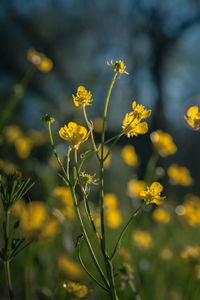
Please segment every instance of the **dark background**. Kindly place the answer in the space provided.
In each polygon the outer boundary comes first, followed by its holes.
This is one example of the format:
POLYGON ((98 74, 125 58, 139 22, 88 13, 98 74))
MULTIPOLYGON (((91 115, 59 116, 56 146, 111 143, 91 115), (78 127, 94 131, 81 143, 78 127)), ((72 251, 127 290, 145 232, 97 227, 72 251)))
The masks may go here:
MULTIPOLYGON (((149 122, 149 134, 129 140, 124 136, 119 143, 123 145, 130 142, 134 144, 141 159, 141 166, 138 177, 143 177, 145 166, 151 154, 151 143, 148 135, 158 128, 171 133, 178 148, 177 154, 159 162, 163 167, 168 167, 170 163, 175 162, 190 168, 192 177, 196 179, 191 191, 198 193, 200 180, 199 173, 199 133, 189 128, 184 120, 184 115, 188 107, 192 105, 200 105, 200 1, 196 0, 142 0, 138 1, 126 0, 92 0, 56 0, 52 1, 0 0, 0 111, 2 115, 7 102, 12 93, 14 85, 20 82, 24 75, 31 66, 26 57, 29 48, 33 48, 46 54, 54 62, 54 69, 46 74, 36 71, 22 98, 17 105, 13 114, 7 124, 17 124, 25 131, 31 129, 44 130, 44 125, 41 121, 41 116, 48 112, 55 117, 56 121, 54 126, 56 135, 59 128, 67 122, 76 118, 82 118, 81 112, 77 112, 72 103, 72 95, 79 85, 83 85, 92 92, 94 100, 92 107, 88 111, 89 118, 101 117, 107 92, 113 75, 113 70, 107 66, 106 61, 122 59, 126 64, 129 75, 123 75, 118 79, 112 95, 108 116, 108 137, 119 132, 125 113, 130 111, 133 99, 152 110, 152 115, 149 122)), ((45 161, 46 152, 49 148, 42 148, 37 157, 41 162, 45 161)), ((6 159, 6 153, 1 151, 2 158, 6 159)))

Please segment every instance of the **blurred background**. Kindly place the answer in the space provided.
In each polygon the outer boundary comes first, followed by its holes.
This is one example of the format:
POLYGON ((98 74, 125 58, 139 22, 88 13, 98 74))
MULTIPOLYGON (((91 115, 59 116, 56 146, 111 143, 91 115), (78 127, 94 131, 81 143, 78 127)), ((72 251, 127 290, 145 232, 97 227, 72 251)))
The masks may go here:
MULTIPOLYGON (((94 100, 92 106, 87 109, 89 119, 99 121, 102 117, 106 97, 114 70, 105 63, 111 60, 123 60, 130 75, 121 75, 117 80, 112 93, 108 114, 106 138, 120 133, 125 113, 130 112, 133 100, 153 111, 149 121, 149 133, 129 140, 125 135, 119 141, 112 156, 110 168, 106 170, 105 188, 107 193, 117 193, 122 207, 127 196, 127 183, 130 178, 144 179, 146 166, 152 153, 150 137, 151 132, 160 129, 171 134, 178 149, 175 155, 164 158, 159 157, 158 165, 162 174, 161 182, 164 186, 164 194, 176 204, 181 204, 186 193, 199 194, 200 174, 199 148, 200 144, 199 133, 189 128, 184 119, 187 110, 191 105, 200 105, 200 0, 170 0, 166 1, 152 0, 92 0, 29 0, 0 0, 0 7, 0 156, 0 170, 2 174, 9 173, 14 169, 19 169, 25 177, 31 177, 36 184, 30 195, 31 199, 53 203, 52 189, 59 184, 55 163, 50 148, 46 126, 42 123, 41 118, 45 113, 50 113, 55 119, 53 130, 58 154, 64 158, 66 151, 66 145, 58 135, 59 128, 71 120, 78 120, 84 124, 82 112, 73 105, 72 96, 80 85, 91 91, 94 100), (172 162, 188 168, 193 179, 193 184, 187 187, 171 186, 166 171, 172 162), (35 68, 27 58, 27 52, 31 48, 44 54, 53 61, 53 68, 48 72, 41 72, 35 68), (135 168, 127 167, 121 156, 121 148, 127 144, 133 144, 139 157, 139 165, 135 168), (13 143, 13 132, 20 137, 19 143, 13 143)), ((92 159, 86 166, 91 173, 98 172, 92 159)), ((97 142, 101 139, 97 128, 95 135, 97 142)), ((97 198, 98 189, 94 186, 93 197, 97 198)))

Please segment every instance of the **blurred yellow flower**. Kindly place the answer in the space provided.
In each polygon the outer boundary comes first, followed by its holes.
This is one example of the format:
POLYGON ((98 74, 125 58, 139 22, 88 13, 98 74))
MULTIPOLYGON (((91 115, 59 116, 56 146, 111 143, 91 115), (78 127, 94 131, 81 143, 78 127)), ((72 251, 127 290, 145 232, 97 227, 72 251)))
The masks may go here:
POLYGON ((184 247, 186 248, 180 252, 180 257, 184 260, 189 262, 193 262, 200 261, 200 246, 186 246, 188 247, 184 247))
MULTIPOLYGON (((111 160, 111 153, 110 153, 104 162, 104 167, 107 168, 110 166, 111 160)), ((109 147, 105 146, 104 145, 103 154, 104 159, 105 158, 109 151, 109 147)), ((101 155, 101 150, 100 148, 99 155, 101 155)))
POLYGON ((32 147, 32 143, 30 139, 25 137, 22 137, 20 138, 15 141, 15 145, 18 156, 22 159, 27 159, 29 157, 32 147))
POLYGON ((52 60, 48 58, 42 53, 38 52, 33 49, 29 49, 27 55, 28 60, 32 63, 42 72, 49 72, 53 68, 53 64, 52 60))
POLYGON ((106 194, 105 194, 104 198, 105 208, 106 206, 105 216, 106 222, 108 226, 108 227, 112 228, 116 228, 120 226, 122 222, 122 219, 120 211, 118 209, 118 203, 117 198, 114 194, 110 193, 106 194))
POLYGON ((112 66, 114 66, 114 70, 115 72, 119 72, 121 74, 127 74, 129 73, 125 71, 126 67, 124 64, 125 63, 121 60, 113 62, 113 58, 110 62, 110 64, 107 60, 107 65, 112 66))
POLYGON ((6 127, 5 126, 4 133, 5 137, 8 142, 10 143, 14 143, 20 138, 23 136, 21 129, 16 125, 11 125, 6 127))
POLYGON ((168 169, 167 171, 170 178, 171 183, 175 185, 177 185, 190 186, 193 182, 193 180, 188 169, 184 167, 179 166, 176 164, 172 164, 168 169))
POLYGON ((200 114, 198 106, 194 106, 190 107, 187 111, 187 116, 184 116, 185 119, 190 127, 191 127, 195 130, 199 130, 200 128, 200 114))
POLYGON ((6 174, 11 174, 15 173, 15 172, 17 168, 17 166, 16 165, 9 161, 0 159, 0 170, 1 170, 6 174))
POLYGON ((134 180, 136 179, 132 179, 128 182, 128 186, 127 191, 129 196, 132 197, 140 197, 140 192, 144 190, 145 190, 146 186, 145 182, 144 181, 134 180))
POLYGON ((71 259, 70 259, 63 254, 60 254, 58 257, 58 269, 61 274, 66 278, 68 278, 71 280, 78 280, 83 277, 83 273, 81 267, 75 262, 71 259))
POLYGON ((136 166, 138 162, 138 158, 136 152, 135 153, 135 149, 131 144, 124 146, 121 152, 122 157, 125 163, 131 166, 136 166))
POLYGON ((63 283, 63 287, 67 290, 67 292, 77 297, 78 298, 83 298, 88 295, 88 290, 87 286, 83 285, 80 285, 79 283, 71 281, 67 281, 63 283))
POLYGON ((75 97, 72 93, 73 100, 76 107, 83 107, 83 105, 88 106, 90 106, 92 101, 94 100, 90 98, 92 97, 92 95, 90 91, 88 92, 85 88, 84 86, 79 86, 77 90, 77 93, 75 97))
POLYGON ((66 187, 56 187, 53 192, 53 194, 57 197, 58 201, 57 202, 57 206, 60 211, 65 217, 70 219, 74 219, 75 215, 74 209, 72 196, 71 193, 70 188, 66 187))
POLYGON ((151 246, 152 246, 152 238, 149 232, 146 231, 136 230, 133 233, 133 241, 134 243, 138 248, 146 250, 147 249, 151 246))
POLYGON ((136 136, 139 134, 143 134, 147 133, 148 129, 148 126, 146 122, 142 122, 140 121, 149 117, 151 113, 151 110, 146 110, 143 105, 136 104, 136 100, 135 102, 134 100, 132 104, 133 112, 129 113, 126 114, 124 119, 123 122, 123 129, 124 129, 127 136, 130 137, 136 136))
POLYGON ((162 192, 163 188, 161 184, 157 182, 153 182, 150 187, 147 187, 147 189, 143 191, 140 192, 140 197, 145 201, 147 205, 151 203, 154 203, 158 205, 162 204, 163 200, 167 197, 161 197, 160 194, 162 192))
POLYGON ((86 128, 84 126, 80 126, 78 125, 74 122, 69 122, 67 127, 67 125, 65 125, 60 129, 59 133, 60 137, 68 142, 71 148, 78 149, 81 143, 83 143, 88 139, 89 135, 86 128))
POLYGON ((104 202, 107 209, 116 209, 118 205, 117 197, 113 194, 111 193, 107 193, 109 194, 105 194, 104 198, 104 202))
POLYGON ((53 217, 49 217, 46 221, 41 229, 40 238, 42 240, 52 237, 58 232, 60 225, 60 223, 57 218, 53 217))
POLYGON ((161 208, 157 208, 153 211, 152 216, 153 220, 159 223, 161 223, 165 224, 169 223, 169 222, 171 218, 168 212, 165 210, 161 208))
POLYGON ((106 218, 106 222, 108 226, 108 227, 112 228, 116 228, 120 226, 122 222, 122 219, 120 211, 117 209, 108 209, 110 210, 106 210, 105 216, 106 218))
POLYGON ((156 150, 160 155, 164 157, 172 154, 176 153, 177 149, 176 145, 174 144, 172 136, 170 134, 166 133, 161 130, 157 130, 150 135, 151 140, 156 150))
POLYGON ((190 194, 189 194, 185 196, 183 205, 184 209, 184 213, 182 216, 183 220, 184 220, 191 226, 199 226, 200 224, 200 197, 190 194))
POLYGON ((171 259, 172 257, 172 251, 168 248, 163 248, 160 253, 160 257, 164 260, 167 261, 171 259))

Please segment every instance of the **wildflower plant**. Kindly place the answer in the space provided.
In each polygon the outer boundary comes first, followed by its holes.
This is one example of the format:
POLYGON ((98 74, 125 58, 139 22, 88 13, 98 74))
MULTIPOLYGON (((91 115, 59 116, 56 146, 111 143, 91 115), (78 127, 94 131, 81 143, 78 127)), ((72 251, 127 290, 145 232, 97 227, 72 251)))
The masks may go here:
MULTIPOLYGON (((141 202, 141 206, 134 212, 131 215, 128 221, 123 228, 111 253, 108 252, 106 222, 108 215, 110 215, 108 225, 113 228, 118 227, 121 223, 121 215, 117 205, 117 200, 113 194, 108 194, 104 196, 104 168, 111 154, 113 148, 120 138, 125 134, 128 138, 137 136, 139 134, 145 134, 148 130, 148 126, 145 120, 151 115, 151 111, 133 101, 132 106, 132 111, 126 114, 122 123, 122 129, 120 133, 108 140, 105 139, 106 121, 111 92, 115 82, 122 74, 127 74, 125 65, 123 61, 115 61, 107 64, 114 67, 114 74, 107 96, 105 103, 102 121, 101 142, 97 146, 93 132, 93 122, 89 121, 87 116, 86 107, 91 105, 93 101, 91 92, 86 90, 84 86, 79 86, 75 95, 72 94, 74 105, 82 110, 84 119, 86 124, 86 128, 74 122, 70 122, 59 129, 59 136, 68 143, 68 148, 66 160, 66 168, 62 163, 57 153, 52 134, 51 125, 54 120, 50 115, 46 115, 43 120, 48 126, 51 145, 55 156, 62 172, 60 175, 64 183, 71 193, 75 212, 80 226, 81 234, 77 237, 76 247, 78 251, 79 260, 82 266, 91 279, 103 289, 110 294, 111 298, 117 300, 118 298, 114 272, 113 260, 115 256, 120 248, 122 238, 132 220, 138 213, 144 203, 148 204, 153 203, 160 205, 165 197, 161 197, 162 186, 157 181, 145 190, 140 191, 141 202), (97 226, 92 213, 92 209, 89 204, 89 190, 88 186, 92 184, 99 185, 99 194, 100 230, 97 226), (101 265, 99 257, 95 252, 92 239, 89 234, 83 218, 83 213, 80 207, 77 197, 77 189, 81 190, 84 207, 84 211, 90 225, 90 229, 94 232, 104 263, 104 267, 101 265), (100 278, 99 279, 89 271, 82 258, 81 251, 81 240, 85 240, 92 259, 100 278), (99 166, 99 178, 94 179, 94 175, 87 174, 84 168, 84 161, 92 155, 95 155, 99 166), (90 140, 92 148, 83 153, 79 152, 82 146, 87 140, 90 140)), ((133 151, 131 147, 131 165, 133 165, 133 151)), ((131 283, 132 288, 135 289, 132 281, 131 283)))
POLYGON ((3 231, 4 245, 0 252, 0 259, 4 262, 7 282, 10 300, 14 298, 14 294, 13 292, 11 276, 10 267, 10 263, 15 257, 19 253, 31 243, 29 242, 26 243, 24 238, 15 238, 15 234, 19 226, 19 220, 16 221, 13 226, 10 226, 10 214, 13 207, 20 199, 26 195, 28 191, 32 188, 33 184, 34 183, 30 184, 30 179, 26 180, 21 179, 19 175, 8 175, 6 183, 3 183, 1 178, 0 181, 0 195, 3 206, 4 217, 3 220, 3 231))

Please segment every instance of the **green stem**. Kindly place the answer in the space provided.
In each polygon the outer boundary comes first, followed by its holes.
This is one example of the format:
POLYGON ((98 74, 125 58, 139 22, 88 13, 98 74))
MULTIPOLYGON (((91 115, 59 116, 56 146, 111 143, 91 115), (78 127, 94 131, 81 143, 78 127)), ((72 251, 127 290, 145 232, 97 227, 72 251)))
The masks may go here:
POLYGON ((110 257, 111 261, 113 259, 115 255, 118 251, 120 249, 121 241, 129 225, 134 217, 137 216, 137 215, 143 206, 144 205, 144 201, 137 210, 132 214, 127 223, 124 227, 117 241, 116 245, 112 254, 110 257))
POLYGON ((86 214, 86 215, 91 226, 93 231, 94 231, 96 238, 97 236, 98 243, 100 243, 100 239, 99 234, 97 230, 91 214, 89 206, 87 199, 87 195, 82 184, 79 174, 78 164, 77 159, 77 150, 75 150, 75 164, 77 175, 78 181, 83 195, 84 207, 86 214))
POLYGON ((14 299, 14 296, 12 287, 12 283, 10 269, 10 262, 9 255, 7 247, 8 246, 9 234, 9 220, 10 212, 11 211, 7 210, 5 216, 6 233, 6 235, 5 248, 7 253, 6 254, 6 259, 4 263, 5 267, 6 278, 8 287, 9 297, 10 299, 14 299))
POLYGON ((85 108, 85 105, 83 105, 83 112, 85 120, 87 124, 88 128, 90 132, 92 144, 94 151, 96 154, 98 160, 100 159, 98 153, 94 138, 92 125, 91 124, 88 119, 87 116, 85 108))

